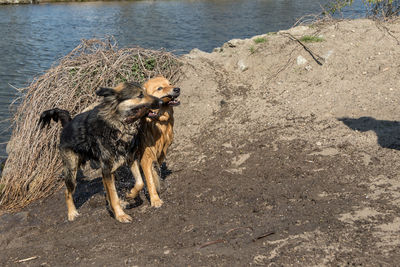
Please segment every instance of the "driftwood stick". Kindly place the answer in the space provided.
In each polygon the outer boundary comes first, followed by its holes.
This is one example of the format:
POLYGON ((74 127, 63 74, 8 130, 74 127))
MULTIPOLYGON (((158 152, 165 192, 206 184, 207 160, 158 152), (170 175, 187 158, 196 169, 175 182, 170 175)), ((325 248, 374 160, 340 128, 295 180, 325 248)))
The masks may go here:
POLYGON ((310 50, 312 49, 309 48, 302 42, 297 38, 292 35, 293 34, 287 33, 282 33, 282 34, 287 36, 290 39, 294 41, 297 41, 311 56, 316 62, 318 64, 322 66, 324 64, 320 61, 324 61, 324 59, 322 57, 315 53, 310 50))

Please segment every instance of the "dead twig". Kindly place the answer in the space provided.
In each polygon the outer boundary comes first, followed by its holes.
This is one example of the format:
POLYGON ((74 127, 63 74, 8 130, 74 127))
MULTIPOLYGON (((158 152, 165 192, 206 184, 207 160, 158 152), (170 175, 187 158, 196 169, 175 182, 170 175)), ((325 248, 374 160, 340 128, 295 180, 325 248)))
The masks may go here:
POLYGON ((33 260, 38 258, 38 256, 35 256, 31 257, 15 261, 17 263, 21 263, 33 260))
POLYGON ((223 239, 217 239, 219 240, 210 241, 203 244, 199 247, 199 249, 215 244, 220 243, 224 243, 227 241, 223 239))
POLYGON ((287 62, 285 64, 278 68, 278 70, 273 74, 267 78, 265 80, 266 84, 268 84, 274 79, 282 72, 288 68, 289 67, 292 60, 292 56, 295 51, 296 51, 297 47, 295 47, 290 53, 287 62))
POLYGON ((258 240, 272 235, 276 233, 274 232, 268 232, 266 233, 265 233, 255 238, 253 241, 257 241, 258 240))
POLYGON ((238 228, 234 228, 227 231, 226 234, 228 234, 234 231, 240 230, 243 229, 248 229, 252 231, 253 231, 253 228, 251 227, 236 227, 238 228))
POLYGON ((387 26, 385 26, 383 22, 379 20, 375 20, 375 24, 379 30, 385 31, 385 32, 397 42, 397 45, 400 45, 400 41, 399 40, 390 30, 387 26))
POLYGON ((292 34, 284 32, 284 33, 281 34, 288 36, 287 37, 290 39, 299 43, 311 56, 316 62, 317 64, 322 66, 323 64, 324 59, 320 56, 314 52, 302 42, 297 38, 292 35, 292 34))

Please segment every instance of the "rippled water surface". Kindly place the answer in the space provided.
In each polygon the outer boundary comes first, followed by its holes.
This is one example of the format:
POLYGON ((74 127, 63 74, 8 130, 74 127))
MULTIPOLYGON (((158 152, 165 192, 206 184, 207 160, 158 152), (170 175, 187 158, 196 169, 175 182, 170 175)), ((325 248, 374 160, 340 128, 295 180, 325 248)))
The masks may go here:
POLYGON ((24 87, 36 76, 41 74, 59 59, 79 44, 80 40, 111 35, 115 36, 120 47, 137 45, 147 48, 165 48, 179 54, 185 53, 194 48, 209 51, 234 38, 246 38, 255 35, 288 28, 300 17, 306 14, 321 12, 320 5, 328 1, 308 0, 201 0, 195 1, 183 0, 179 1, 100 2, 92 3, 74 3, 0 6, 0 127, 3 131, 0 137, 0 156, 5 156, 5 145, 10 135, 9 122, 9 105, 16 95, 16 90, 12 87, 24 87))

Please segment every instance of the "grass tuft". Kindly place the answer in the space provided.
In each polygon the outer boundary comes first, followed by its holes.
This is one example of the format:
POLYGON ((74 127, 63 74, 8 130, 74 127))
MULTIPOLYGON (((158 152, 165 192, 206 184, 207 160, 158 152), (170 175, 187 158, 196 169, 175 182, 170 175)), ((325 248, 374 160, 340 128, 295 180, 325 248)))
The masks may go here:
POLYGON ((253 40, 255 42, 253 43, 259 44, 264 43, 268 40, 264 37, 258 37, 253 40))
POLYGON ((325 40, 321 37, 315 36, 306 35, 302 37, 301 36, 300 41, 307 43, 316 42, 322 42, 325 40))

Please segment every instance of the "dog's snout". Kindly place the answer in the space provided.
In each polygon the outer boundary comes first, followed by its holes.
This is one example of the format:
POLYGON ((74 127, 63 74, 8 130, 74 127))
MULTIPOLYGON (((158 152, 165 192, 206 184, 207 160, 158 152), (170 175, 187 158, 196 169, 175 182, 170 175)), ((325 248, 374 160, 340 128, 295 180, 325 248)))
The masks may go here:
POLYGON ((173 89, 173 92, 178 93, 180 93, 180 88, 177 88, 177 87, 173 89))

